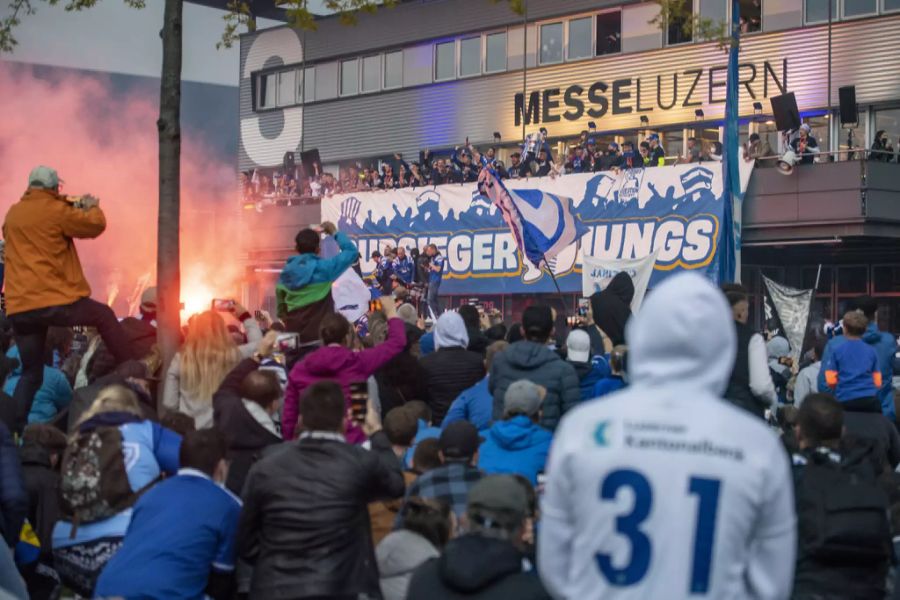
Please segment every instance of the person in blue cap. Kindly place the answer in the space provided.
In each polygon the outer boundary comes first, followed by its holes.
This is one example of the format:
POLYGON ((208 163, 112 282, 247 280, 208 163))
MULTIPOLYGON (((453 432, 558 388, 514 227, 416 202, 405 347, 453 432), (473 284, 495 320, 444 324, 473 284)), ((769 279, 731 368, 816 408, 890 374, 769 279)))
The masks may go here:
POLYGON ((651 133, 646 139, 650 146, 648 166, 652 167, 659 166, 665 166, 665 152, 660 143, 659 136, 657 133, 651 133))

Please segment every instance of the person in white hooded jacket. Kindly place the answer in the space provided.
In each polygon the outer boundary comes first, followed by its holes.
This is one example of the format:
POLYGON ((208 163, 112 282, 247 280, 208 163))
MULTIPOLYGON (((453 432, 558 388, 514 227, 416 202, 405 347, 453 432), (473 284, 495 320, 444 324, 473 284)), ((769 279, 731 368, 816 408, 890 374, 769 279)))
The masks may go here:
POLYGON ((790 596, 796 551, 796 523, 790 467, 786 453, 774 433, 762 421, 722 399, 735 356, 735 327, 725 298, 710 282, 697 274, 673 275, 651 293, 626 329, 631 386, 600 401, 582 404, 563 416, 550 451, 537 555, 541 579, 554 597, 562 599, 601 598, 609 599, 686 598, 698 595, 719 599, 784 599, 790 596))

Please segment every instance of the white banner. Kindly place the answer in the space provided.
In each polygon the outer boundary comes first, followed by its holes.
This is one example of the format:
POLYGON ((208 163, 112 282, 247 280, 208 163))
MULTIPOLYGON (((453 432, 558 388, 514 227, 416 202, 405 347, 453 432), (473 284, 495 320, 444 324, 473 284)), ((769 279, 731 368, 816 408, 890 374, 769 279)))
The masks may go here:
POLYGON ((639 309, 648 286, 656 261, 659 249, 645 257, 633 259, 605 259, 585 256, 582 274, 583 297, 588 298, 593 294, 603 290, 615 275, 621 272, 626 272, 631 277, 635 290, 634 297, 631 304, 632 311, 636 313, 639 309))

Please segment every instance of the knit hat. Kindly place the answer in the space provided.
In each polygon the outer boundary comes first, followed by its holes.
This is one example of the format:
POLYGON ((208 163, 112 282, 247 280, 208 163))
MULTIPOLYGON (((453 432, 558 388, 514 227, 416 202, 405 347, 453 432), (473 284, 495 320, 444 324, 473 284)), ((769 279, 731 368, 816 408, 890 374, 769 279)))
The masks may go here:
POLYGON ((469 339, 465 324, 461 316, 456 312, 447 311, 440 315, 435 325, 434 331, 435 349, 458 347, 467 348, 469 343, 469 339))
POLYGON ((586 363, 590 361, 591 357, 591 349, 590 338, 586 331, 579 329, 575 329, 569 333, 566 341, 567 357, 570 362, 586 363))
POLYGON ((411 304, 406 303, 398 307, 396 311, 398 317, 410 325, 417 325, 418 317, 415 307, 411 304))

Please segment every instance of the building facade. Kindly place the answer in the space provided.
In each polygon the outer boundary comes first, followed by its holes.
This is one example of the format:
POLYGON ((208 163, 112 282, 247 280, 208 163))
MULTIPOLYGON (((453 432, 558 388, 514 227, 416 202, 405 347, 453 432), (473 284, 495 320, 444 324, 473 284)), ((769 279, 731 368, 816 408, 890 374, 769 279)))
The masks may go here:
MULTIPOLYGON (((501 156, 520 146, 525 136, 544 126, 557 153, 586 129, 600 142, 642 139, 647 130, 659 133, 670 159, 684 154, 690 136, 708 142, 721 140, 727 54, 716 43, 693 39, 676 23, 657 25, 659 6, 651 2, 529 0, 524 16, 511 12, 507 4, 466 0, 426 0, 362 16, 355 27, 342 26, 336 18, 320 19, 317 31, 299 32, 285 26, 247 35, 241 40, 239 169, 243 172, 280 168, 285 153, 317 149, 328 172, 353 163, 371 164, 397 153, 415 157, 423 148, 444 152, 464 143, 499 146, 501 156)), ((899 165, 871 164, 855 148, 869 148, 877 131, 885 130, 894 149, 900 147, 900 70, 889 67, 900 58, 900 0, 834 0, 830 24, 828 0, 741 0, 743 31, 740 60, 741 137, 757 132, 777 154, 782 148, 768 99, 793 91, 803 120, 810 124, 823 152, 820 163, 799 167, 790 177, 757 169, 745 202, 743 273, 759 308, 760 272, 791 285, 811 287, 809 272, 818 274, 817 310, 826 318, 838 317, 842 299, 867 292, 881 298, 883 326, 900 332, 900 210, 899 165), (839 87, 855 86, 858 122, 845 127, 838 121, 839 87)), ((255 229, 247 246, 250 269, 263 274, 290 253, 289 229, 319 219, 309 207, 272 207, 259 214, 246 214, 255 229)), ((694 13, 723 23, 729 16, 730 1, 694 0, 694 13)))

